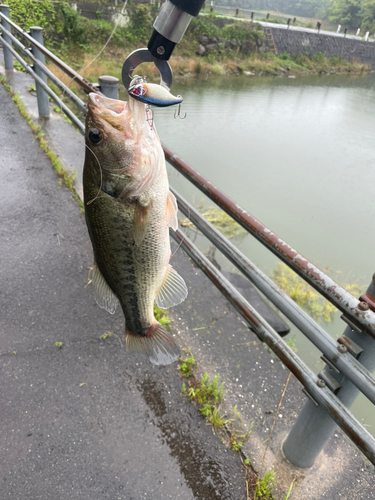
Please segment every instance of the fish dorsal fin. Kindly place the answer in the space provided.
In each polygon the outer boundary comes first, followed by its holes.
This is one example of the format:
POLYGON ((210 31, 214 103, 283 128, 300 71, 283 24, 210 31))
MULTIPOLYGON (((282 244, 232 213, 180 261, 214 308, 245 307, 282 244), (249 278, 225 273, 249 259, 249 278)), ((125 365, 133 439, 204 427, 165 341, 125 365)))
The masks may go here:
POLYGON ((184 301, 188 294, 188 290, 184 281, 182 277, 169 265, 164 281, 162 285, 158 291, 155 300, 157 306, 163 309, 167 309, 174 306, 179 304, 184 301))
POLYGON ((177 202, 175 197, 171 191, 169 191, 169 194, 167 200, 167 209, 168 223, 171 228, 175 231, 178 229, 178 220, 177 215, 178 209, 177 202))
POLYGON ((134 237, 135 243, 138 247, 143 240, 146 232, 151 205, 150 199, 147 203, 142 203, 139 199, 135 202, 134 223, 134 237))
POLYGON ((118 305, 119 305, 119 300, 108 285, 98 267, 95 260, 91 276, 95 300, 98 306, 107 310, 110 314, 114 314, 118 305))

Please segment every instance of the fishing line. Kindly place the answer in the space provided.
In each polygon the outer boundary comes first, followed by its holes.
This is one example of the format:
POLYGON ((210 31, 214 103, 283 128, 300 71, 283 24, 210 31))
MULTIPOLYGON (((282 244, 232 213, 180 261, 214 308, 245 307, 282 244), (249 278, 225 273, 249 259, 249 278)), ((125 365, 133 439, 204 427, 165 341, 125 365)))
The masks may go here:
MULTIPOLYGON (((82 69, 79 71, 80 76, 84 76, 81 73, 86 69, 100 56, 107 46, 112 38, 120 22, 121 16, 123 16, 128 2, 128 0, 125 0, 124 3, 123 7, 119 16, 109 37, 102 48, 94 58, 82 69)), ((67 87, 70 87, 71 83, 75 80, 75 77, 72 77, 70 81, 68 82, 67 87)), ((64 89, 63 96, 65 95, 65 91, 64 89)), ((60 107, 61 111, 63 110, 60 107)))
MULTIPOLYGON (((113 36, 115 31, 117 28, 121 18, 119 16, 111 33, 110 36, 102 48, 99 52, 93 59, 93 60, 86 65, 81 71, 82 72, 94 62, 101 54, 103 52, 113 36)), ((121 11, 121 16, 123 15, 128 1, 129 0, 125 0, 124 3, 123 7, 121 11)))
POLYGON ((94 156, 98 163, 101 178, 100 183, 99 189, 97 194, 93 199, 86 203, 89 205, 95 201, 99 196, 102 186, 103 179, 102 170, 100 163, 96 155, 92 149, 86 144, 85 145, 85 146, 94 156))

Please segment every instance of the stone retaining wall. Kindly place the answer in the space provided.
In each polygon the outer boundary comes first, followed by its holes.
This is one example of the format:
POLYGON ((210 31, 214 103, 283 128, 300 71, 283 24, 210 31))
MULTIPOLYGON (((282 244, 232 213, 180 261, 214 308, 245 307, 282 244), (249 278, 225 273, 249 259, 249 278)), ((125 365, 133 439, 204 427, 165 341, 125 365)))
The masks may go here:
POLYGON ((375 70, 375 43, 321 34, 276 28, 268 28, 271 30, 276 48, 278 54, 287 53, 291 55, 306 54, 313 55, 320 52, 329 57, 339 57, 352 62, 361 62, 369 65, 375 70))

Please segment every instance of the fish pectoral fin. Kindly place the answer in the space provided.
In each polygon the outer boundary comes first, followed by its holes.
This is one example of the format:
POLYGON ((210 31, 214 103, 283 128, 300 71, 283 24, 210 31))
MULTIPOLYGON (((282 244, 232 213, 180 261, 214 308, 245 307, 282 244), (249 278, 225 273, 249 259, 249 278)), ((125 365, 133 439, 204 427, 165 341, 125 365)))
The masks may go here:
POLYGON ((175 197, 171 191, 169 191, 169 194, 167 200, 167 213, 168 223, 171 228, 175 231, 178 229, 178 220, 177 215, 178 209, 177 202, 175 197))
POLYGON ((184 281, 182 277, 169 265, 164 281, 157 293, 155 299, 157 306, 163 309, 167 309, 174 306, 179 304, 185 300, 188 294, 188 290, 184 281))
POLYGON ((126 346, 127 352, 138 352, 147 355, 152 363, 156 365, 168 365, 175 361, 180 355, 180 349, 172 337, 159 322, 154 323, 144 335, 137 335, 127 330, 125 332, 126 346))
POLYGON ((91 276, 95 301, 99 307, 106 309, 110 314, 114 314, 119 303, 118 299, 109 286, 105 280, 97 265, 96 261, 94 259, 94 264, 91 276))
POLYGON ((146 203, 141 203, 139 199, 136 202, 134 214, 134 237, 135 243, 138 247, 143 240, 146 232, 151 205, 152 204, 151 200, 146 203))

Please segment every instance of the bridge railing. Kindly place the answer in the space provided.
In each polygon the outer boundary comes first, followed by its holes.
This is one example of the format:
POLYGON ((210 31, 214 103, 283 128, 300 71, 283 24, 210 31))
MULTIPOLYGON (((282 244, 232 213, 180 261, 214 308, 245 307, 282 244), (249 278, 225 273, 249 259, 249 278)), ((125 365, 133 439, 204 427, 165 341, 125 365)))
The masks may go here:
MULTIPOLYGON (((342 312, 341 317, 347 326, 341 337, 336 341, 199 213, 173 189, 179 208, 204 235, 322 352, 321 358, 326 365, 323 371, 317 375, 300 359, 281 337, 222 274, 180 230, 171 231, 171 235, 233 305, 252 329, 272 350, 301 383, 308 400, 283 446, 285 457, 298 468, 310 467, 338 425, 375 466, 375 440, 351 413, 348 409, 361 391, 375 406, 375 379, 372 373, 375 369, 375 274, 366 293, 357 299, 226 195, 163 144, 166 160, 202 192, 275 255, 342 312)), ((93 85, 44 47, 41 27, 35 27, 26 32, 9 19, 9 7, 0 5, 0 30, 4 53, 5 70, 13 71, 13 56, 36 81, 39 114, 48 118, 49 110, 44 95, 49 96, 71 120, 81 133, 85 135, 85 126, 76 115, 48 85, 47 78, 56 85, 75 106, 81 114, 86 114, 87 108, 83 101, 77 96, 45 66, 45 56, 73 80, 86 92, 100 92, 98 86, 93 85), (32 62, 33 66, 26 62, 24 57, 32 62)), ((118 80, 111 77, 101 77, 101 91, 109 97, 117 97, 118 80)))

